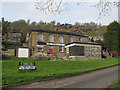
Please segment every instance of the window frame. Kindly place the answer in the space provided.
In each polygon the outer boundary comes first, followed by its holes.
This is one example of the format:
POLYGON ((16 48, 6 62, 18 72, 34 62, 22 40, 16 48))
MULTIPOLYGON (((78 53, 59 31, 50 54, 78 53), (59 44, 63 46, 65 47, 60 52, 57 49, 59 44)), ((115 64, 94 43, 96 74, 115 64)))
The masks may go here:
POLYGON ((36 51, 41 52, 43 51, 43 47, 38 47, 38 49, 38 50, 36 51), (41 48, 41 50, 39 50, 39 48, 41 48))
POLYGON ((64 52, 63 46, 59 46, 59 52, 64 52), (60 49, 60 48, 62 48, 60 49), (60 51, 61 50, 61 51, 60 51))
POLYGON ((85 56, 85 47, 83 46, 75 46, 77 45, 69 47, 69 56, 85 56), (77 50, 78 50, 78 51, 77 52, 77 50))
POLYGON ((59 42, 62 43, 63 43, 63 36, 59 36, 59 42), (61 39, 62 39, 62 40, 61 41, 61 39))
POLYGON ((38 35, 38 41, 43 41, 43 35, 44 34, 40 33, 38 35), (40 36, 41 34, 41 39, 39 38, 40 36))
POLYGON ((73 39, 71 35, 68 39, 69 44, 70 43, 73 42, 73 39))
POLYGON ((50 34, 49 37, 49 42, 54 42, 54 35, 50 34), (51 38, 52 38, 52 39, 51 40, 51 38))
POLYGON ((12 37, 16 37, 16 33, 12 33, 12 37))

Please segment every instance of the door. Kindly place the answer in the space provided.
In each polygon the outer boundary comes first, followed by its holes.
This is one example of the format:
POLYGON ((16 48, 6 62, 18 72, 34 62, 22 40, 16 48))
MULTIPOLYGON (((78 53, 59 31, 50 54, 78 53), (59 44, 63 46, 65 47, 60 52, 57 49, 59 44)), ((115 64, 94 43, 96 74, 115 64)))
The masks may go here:
POLYGON ((49 49, 49 54, 52 55, 53 55, 53 47, 50 46, 49 49))

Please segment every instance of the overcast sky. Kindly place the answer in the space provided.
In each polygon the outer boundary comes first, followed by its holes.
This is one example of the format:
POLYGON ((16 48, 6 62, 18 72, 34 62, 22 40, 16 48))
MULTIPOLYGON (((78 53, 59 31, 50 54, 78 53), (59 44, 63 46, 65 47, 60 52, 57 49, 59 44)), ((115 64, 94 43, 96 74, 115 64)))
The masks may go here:
POLYGON ((117 7, 113 7, 112 11, 109 12, 109 15, 105 16, 107 17, 102 17, 99 19, 98 20, 99 16, 99 12, 98 9, 94 7, 89 7, 96 4, 96 2, 90 2, 90 1, 86 3, 82 3, 78 6, 75 2, 72 2, 68 3, 67 9, 68 8, 66 12, 65 10, 59 14, 55 14, 55 15, 49 13, 49 12, 46 14, 42 13, 41 11, 37 10, 35 6, 36 2, 32 2, 32 0, 28 2, 27 0, 27 2, 23 2, 22 0, 19 2, 15 2, 15 0, 4 0, 4 2, 3 0, 1 5, 0 3, 0 8, 1 6, 2 5, 2 13, 1 17, 4 17, 6 21, 7 20, 12 22, 20 19, 28 20, 28 18, 31 22, 34 21, 39 22, 41 20, 45 22, 49 22, 54 20, 54 21, 62 23, 66 23, 73 24, 76 22, 84 23, 87 22, 93 22, 100 23, 104 25, 108 25, 111 22, 115 20, 117 20, 118 16, 118 11, 117 7))

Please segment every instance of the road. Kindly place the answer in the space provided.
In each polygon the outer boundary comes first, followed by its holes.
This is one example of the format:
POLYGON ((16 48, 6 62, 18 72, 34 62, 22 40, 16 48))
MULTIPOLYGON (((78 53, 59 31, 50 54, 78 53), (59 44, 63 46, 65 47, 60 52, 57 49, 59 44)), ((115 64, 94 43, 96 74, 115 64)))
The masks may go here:
POLYGON ((26 88, 104 88, 104 87, 112 82, 117 81, 118 79, 118 66, 116 66, 114 67, 108 68, 96 71, 95 71, 81 75, 77 76, 70 77, 66 78, 53 80, 49 81, 37 82, 35 82, 29 85, 23 87, 26 88))

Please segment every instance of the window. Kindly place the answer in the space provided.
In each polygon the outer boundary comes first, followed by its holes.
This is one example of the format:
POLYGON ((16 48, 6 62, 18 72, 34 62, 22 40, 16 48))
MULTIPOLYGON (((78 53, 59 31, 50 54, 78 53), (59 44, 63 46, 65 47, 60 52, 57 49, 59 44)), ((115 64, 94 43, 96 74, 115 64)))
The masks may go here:
POLYGON ((63 47, 61 46, 59 46, 59 51, 62 52, 63 52, 63 47))
POLYGON ((4 38, 2 38, 2 41, 4 41, 4 38))
POLYGON ((11 34, 14 36, 12 37, 16 37, 16 33, 11 34))
POLYGON ((72 56, 84 56, 84 46, 71 46, 73 47, 69 47, 69 55, 72 56))
POLYGON ((38 47, 38 52, 43 51, 43 48, 42 47, 38 47))
POLYGON ((43 41, 43 34, 39 34, 38 37, 38 41, 43 41))
POLYGON ((49 35, 49 42, 54 42, 54 38, 53 35, 49 35))
POLYGON ((79 41, 82 41, 82 38, 79 38, 79 41))
POLYGON ((60 43, 63 43, 63 36, 60 36, 59 39, 60 43))
POLYGON ((72 41, 72 37, 69 37, 68 40, 70 44, 72 41))
POLYGON ((16 40, 11 40, 11 42, 16 42, 16 40))

